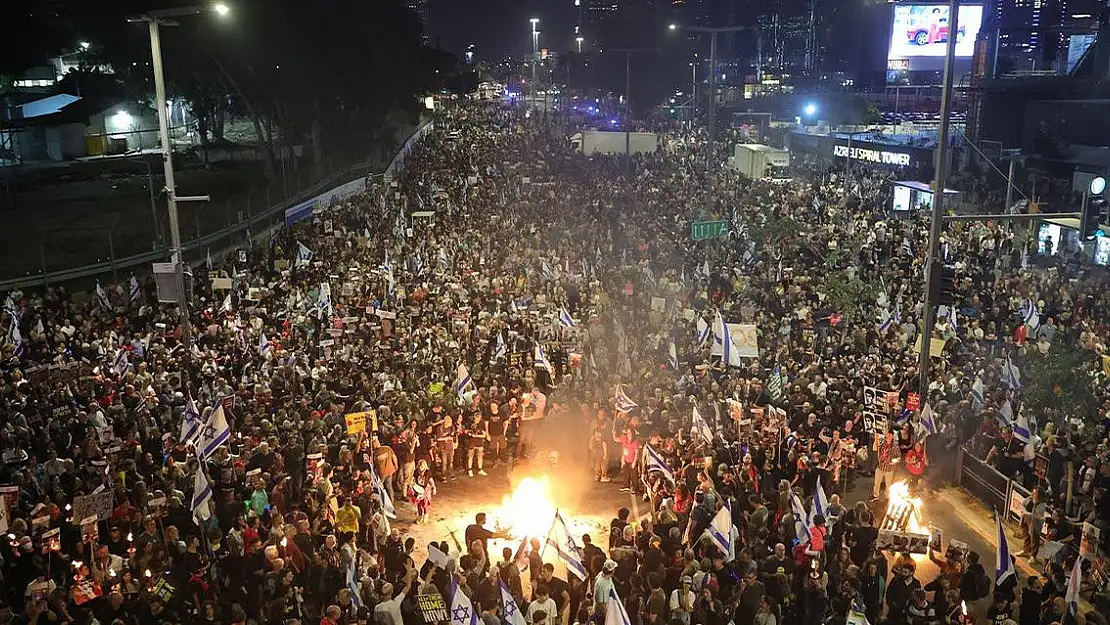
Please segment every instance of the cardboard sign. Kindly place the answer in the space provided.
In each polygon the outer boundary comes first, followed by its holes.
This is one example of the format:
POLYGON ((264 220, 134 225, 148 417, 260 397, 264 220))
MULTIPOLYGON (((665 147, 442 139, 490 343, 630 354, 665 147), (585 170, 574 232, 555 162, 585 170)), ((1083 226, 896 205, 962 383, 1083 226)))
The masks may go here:
POLYGON ((1083 523, 1081 542, 1079 549, 1080 556, 1089 561, 1094 560, 1098 554, 1099 543, 1101 535, 1101 529, 1095 525, 1087 522, 1083 523))
POLYGON ((864 391, 864 408, 866 411, 883 414, 889 414, 890 408, 887 398, 888 391, 883 390, 876 387, 865 386, 864 391))
MULTIPOLYGON (((942 353, 946 343, 944 339, 930 338, 930 357, 938 358, 943 357, 942 353)), ((921 350, 921 335, 919 334, 915 340, 913 351, 916 354, 920 354, 921 350)))
POLYGON ((79 523, 84 519, 92 517, 98 520, 105 520, 109 518, 114 507, 114 492, 110 490, 105 490, 98 493, 74 497, 72 511, 73 519, 79 523))
POLYGON ((369 424, 371 431, 377 431, 377 425, 376 410, 369 411, 349 413, 344 416, 348 435, 356 435, 366 433, 369 424))
POLYGON ((432 625, 448 621, 448 613, 446 604, 442 596, 438 594, 432 594, 428 595, 417 595, 418 607, 426 625, 432 625))
POLYGON ((921 397, 919 393, 909 392, 906 401, 905 405, 906 409, 913 411, 918 411, 920 408, 920 401, 921 397))
POLYGON ((213 278, 212 283, 212 290, 232 290, 232 278, 213 278))

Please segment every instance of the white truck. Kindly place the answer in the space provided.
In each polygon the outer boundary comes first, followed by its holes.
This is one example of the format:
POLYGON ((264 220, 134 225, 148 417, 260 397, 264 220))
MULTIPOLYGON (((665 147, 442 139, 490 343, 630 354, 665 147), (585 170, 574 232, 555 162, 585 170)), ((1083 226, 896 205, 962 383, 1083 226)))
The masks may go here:
POLYGON ((634 154, 653 153, 658 149, 658 137, 656 133, 643 132, 583 131, 570 136, 570 142, 575 150, 585 155, 604 154, 624 154, 629 151, 634 154))
POLYGON ((759 144, 737 144, 734 149, 734 154, 729 160, 729 165, 752 179, 759 179, 771 176, 776 168, 784 168, 789 166, 789 153, 785 150, 759 144))

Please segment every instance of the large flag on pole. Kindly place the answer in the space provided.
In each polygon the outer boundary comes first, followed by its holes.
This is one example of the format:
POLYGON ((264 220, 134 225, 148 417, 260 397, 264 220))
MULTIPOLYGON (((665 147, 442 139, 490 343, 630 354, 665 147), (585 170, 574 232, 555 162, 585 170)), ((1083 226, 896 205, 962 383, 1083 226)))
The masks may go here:
POLYGON ((704 345, 709 338, 711 331, 709 324, 704 319, 699 316, 697 319, 697 342, 699 346, 704 345))
POLYGON ((791 506, 791 512, 794 517, 796 536, 800 543, 807 543, 810 539, 810 530, 809 519, 804 509, 802 502, 795 493, 791 492, 789 497, 791 506))
POLYGON ((198 525, 201 525, 209 520, 212 515, 209 503, 212 498, 212 490, 204 474, 203 467, 204 462, 200 462, 197 467, 194 482, 194 488, 191 507, 193 519, 198 525))
POLYGON ((210 414, 203 428, 196 447, 198 457, 202 460, 206 460, 223 444, 230 438, 230 427, 227 422, 222 403, 217 403, 215 407, 210 414))
POLYGON ((701 414, 695 404, 692 409, 692 419, 691 434, 707 443, 711 444, 713 440, 713 432, 709 425, 701 414))
POLYGON ((564 327, 571 328, 575 327, 576 325, 568 310, 564 307, 561 307, 558 314, 558 320, 560 324, 564 327))
POLYGON ((197 436, 199 436, 202 430, 202 426, 201 415, 194 400, 189 398, 186 402, 179 442, 184 445, 188 445, 194 443, 197 436))
POLYGON ((704 536, 708 536, 716 547, 724 554, 726 563, 735 559, 735 540, 737 532, 733 524, 730 504, 726 501, 724 505, 717 511, 708 528, 704 531, 704 536))
POLYGON ((1009 549, 1007 537, 1004 531, 1002 523, 1002 516, 995 510, 996 526, 996 542, 997 546, 995 572, 995 586, 1002 584, 1009 577, 1015 574, 1014 566, 1009 549))
POLYGON ((108 294, 97 280, 95 288, 97 296, 100 306, 106 310, 111 310, 112 306, 108 294))
POLYGON ((671 341, 668 347, 668 364, 673 371, 678 371, 679 367, 679 361, 678 357, 675 343, 671 341))
POLYGON ((557 509, 553 522, 546 539, 546 545, 555 549, 559 559, 565 563, 568 571, 584 582, 589 577, 582 549, 578 546, 570 532, 568 527, 560 512, 557 509))
POLYGON ((534 367, 547 370, 548 374, 554 378, 554 370, 545 353, 541 346, 537 342, 534 347, 534 367))
POLYGON ((264 332, 261 333, 257 349, 260 355, 265 355, 271 349, 271 345, 264 332))
POLYGON ((1084 557, 1077 557, 1068 580, 1065 596, 1069 609, 1074 618, 1078 613, 1082 573, 1081 569, 1084 557))
POLYGON ((631 625, 631 621, 623 604, 617 595, 615 588, 611 588, 609 597, 606 606, 605 621, 604 625, 631 625))
POLYGON ((130 278, 130 301, 133 302, 138 301, 141 297, 141 287, 139 282, 133 274, 130 278))
POLYGON ((618 411, 626 413, 639 406, 634 401, 630 399, 624 391, 621 385, 617 385, 615 393, 615 406, 618 411))
POLYGON ((503 578, 499 581, 501 597, 503 617, 507 625, 527 625, 526 618, 517 605, 503 578))
POLYGON ((450 608, 450 625, 477 625, 477 615, 474 610, 471 600, 463 592, 458 589, 457 581, 452 576, 451 585, 450 608))
POLYGON ((939 432, 935 420, 935 414, 928 403, 927 401, 923 407, 920 414, 920 422, 927 433, 931 435, 935 435, 939 432))
POLYGON ((739 354, 733 343, 728 325, 718 311, 714 329, 717 340, 721 343, 722 349, 722 363, 728 366, 741 367, 742 365, 739 354))
POLYGON ((467 388, 473 385, 473 380, 465 364, 460 362, 457 367, 457 377, 455 383, 455 390, 456 394, 460 400, 463 400, 466 392, 467 388))
POLYGON ((657 471, 663 474, 666 479, 673 484, 675 483, 675 475, 673 471, 662 457, 649 445, 645 447, 645 467, 647 472, 657 471))

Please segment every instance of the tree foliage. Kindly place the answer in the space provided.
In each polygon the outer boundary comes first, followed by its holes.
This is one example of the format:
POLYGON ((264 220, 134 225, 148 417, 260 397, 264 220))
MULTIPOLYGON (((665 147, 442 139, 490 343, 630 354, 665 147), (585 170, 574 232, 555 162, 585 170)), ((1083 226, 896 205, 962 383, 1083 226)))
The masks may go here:
POLYGON ((1056 343, 1044 357, 1037 354, 1031 355, 1022 371, 1022 394, 1024 407, 1030 409, 1037 415, 1057 413, 1087 418, 1095 414, 1100 404, 1092 389, 1092 379, 1089 373, 1098 364, 1091 352, 1056 343))

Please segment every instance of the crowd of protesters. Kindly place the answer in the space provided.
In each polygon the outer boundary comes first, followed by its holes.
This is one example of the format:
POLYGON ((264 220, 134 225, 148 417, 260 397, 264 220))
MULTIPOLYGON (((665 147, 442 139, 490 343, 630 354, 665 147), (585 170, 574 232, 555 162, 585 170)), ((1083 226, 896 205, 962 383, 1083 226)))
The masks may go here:
MULTIPOLYGON (((840 503, 854 481, 874 471, 876 499, 894 479, 915 478, 915 488, 931 488, 950 474, 957 443, 985 436, 1004 472, 1025 474, 1034 488, 1030 517, 1071 489, 1076 515, 1106 527, 1110 474, 1104 412, 1074 415, 1066 401, 1041 415, 1025 408, 1018 376, 1063 349, 1082 352, 1080 380, 1102 402, 1108 389, 1101 358, 1110 302, 1097 279, 1026 265, 1036 248, 1022 235, 992 224, 954 226, 945 234, 944 255, 958 270, 957 304, 942 311, 934 337, 944 341, 926 389, 919 386, 914 345, 921 328, 925 224, 887 217, 882 175, 820 175, 788 185, 748 180, 724 169, 706 181, 704 143, 698 135, 668 134, 659 152, 632 159, 578 155, 544 124, 489 105, 445 112, 391 180, 371 179, 365 192, 215 263, 196 268, 189 334, 173 308, 158 303, 151 284, 124 284, 77 294, 58 287, 7 296, 0 326, 7 330, 0 395, 3 514, 1 625, 8 623, 292 623, 410 625, 423 622, 416 596, 466 594, 484 623, 511 622, 499 589, 503 581, 530 625, 598 621, 613 590, 634 624, 776 625, 784 621, 957 623, 966 600, 973 619, 1047 624, 1070 618, 1064 595, 1072 551, 1045 565, 1044 577, 996 584, 985 553, 943 562, 939 578, 918 581, 912 557, 876 552, 876 507, 840 503), (435 545, 447 557, 424 561, 394 514, 425 522, 434 512, 437 492, 536 450, 536 423, 559 418, 578 426, 596 481, 642 494, 650 510, 640 519, 621 509, 604 546, 577 536, 586 578, 561 579, 535 555, 488 554, 482 518, 466 532, 465 545, 435 545), (759 355, 731 363, 719 321, 757 328, 759 355), (731 222, 727 238, 690 242, 690 223, 715 218, 731 222), (735 525, 724 551, 703 537, 726 506, 735 525), (829 496, 823 513, 806 514, 819 483, 829 496), (1049 458, 1043 475, 1029 466, 1028 444, 1049 458), (867 389, 880 389, 895 400, 877 412, 867 389), (1082 467, 1065 471, 1070 450, 1082 449, 1082 467), (1010 443, 1017 424, 1042 431, 1010 443), (91 501, 103 506, 91 522, 84 516, 91 501)), ((1057 513, 1054 532, 1075 532, 1057 513)))

